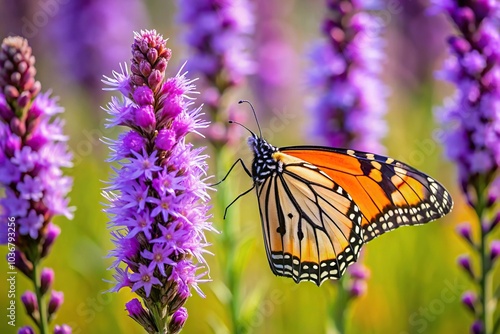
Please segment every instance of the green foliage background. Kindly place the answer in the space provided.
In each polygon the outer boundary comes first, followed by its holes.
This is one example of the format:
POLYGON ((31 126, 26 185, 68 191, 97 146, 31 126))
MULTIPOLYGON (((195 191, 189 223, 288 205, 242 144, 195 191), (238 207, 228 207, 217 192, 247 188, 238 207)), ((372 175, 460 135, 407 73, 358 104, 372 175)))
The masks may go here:
MULTIPOLYGON (((389 129, 385 142, 390 155, 426 172, 442 182, 451 191, 456 203, 453 212, 445 218, 421 227, 400 229, 378 238, 365 247, 364 261, 371 271, 367 294, 355 301, 349 311, 348 333, 467 333, 472 318, 460 303, 460 294, 470 286, 466 276, 456 267, 456 256, 469 250, 455 233, 455 224, 473 218, 458 189, 454 167, 444 159, 442 149, 434 138, 436 126, 432 111, 452 90, 430 76, 415 87, 400 85, 397 71, 406 60, 394 57, 394 49, 398 42, 394 20, 386 21, 387 53, 384 71, 385 80, 391 88, 387 118, 389 129)), ((67 172, 75 178, 70 203, 78 208, 74 220, 56 219, 63 231, 45 265, 54 268, 56 275, 55 289, 64 291, 65 301, 55 322, 71 324, 74 333, 142 333, 141 328, 125 315, 124 305, 133 295, 127 291, 111 294, 102 292, 110 288, 111 272, 106 270, 112 261, 105 256, 111 248, 106 216, 102 212, 100 191, 109 176, 110 168, 105 161, 108 149, 97 138, 104 136, 116 138, 117 133, 103 128, 104 113, 98 108, 110 98, 105 92, 101 101, 92 100, 76 82, 66 86, 60 79, 65 74, 58 72, 50 61, 50 49, 33 44, 39 71, 38 77, 44 90, 51 88, 66 110, 64 117, 67 122, 65 132, 71 136, 70 145, 76 156, 76 166, 67 172)), ((243 285, 244 301, 242 318, 254 308, 255 315, 245 319, 250 333, 324 333, 326 327, 327 303, 335 294, 336 284, 327 282, 319 288, 309 282, 297 285, 289 279, 275 277, 269 269, 264 251, 256 199, 251 194, 232 209, 239 219, 241 238, 238 255, 244 277, 243 285)), ((269 139, 276 145, 316 144, 308 132, 310 114, 304 106, 310 92, 306 90, 307 49, 318 34, 318 28, 323 15, 321 0, 306 4, 296 0, 287 5, 287 38, 296 52, 300 67, 289 69, 296 80, 289 85, 300 94, 291 94, 281 109, 289 116, 273 121, 284 126, 271 126, 269 121, 278 116, 275 110, 258 110, 262 125, 271 135, 269 139)), ((223 296, 228 293, 220 279, 224 264, 219 261, 217 239, 210 235, 214 256, 207 256, 211 269, 211 282, 201 286, 207 295, 204 299, 195 294, 186 304, 190 315, 183 333, 224 333, 229 320, 223 296)), ((168 43, 174 55, 168 71, 174 75, 187 51, 180 37, 181 27, 174 21, 175 5, 148 2, 152 22, 148 28, 154 28, 170 39, 168 43)), ((0 264, 0 333, 15 333, 6 323, 6 263, 0 264)), ((251 185, 251 180, 236 171, 222 187, 230 187, 236 195, 251 185)), ((247 86, 234 93, 233 105, 242 97, 260 102, 247 86)), ((430 73, 442 64, 447 47, 443 39, 441 56, 428 65, 430 73)), ((26 281, 19 273, 17 277, 17 296, 28 288, 26 281)), ((29 323, 18 300, 17 325, 29 323)), ((234 158, 243 157, 249 162, 250 156, 245 146, 241 144, 242 150, 234 150, 234 158)), ((213 223, 216 228, 221 226, 221 212, 214 212, 213 223)), ((8 26, 0 34, 3 38, 10 31, 8 26)), ((4 258, 6 251, 4 246, 0 250, 0 258, 4 258)), ((132 43, 132 32, 124 31, 132 43)), ((203 140, 197 139, 197 145, 206 145, 203 140)), ((254 127, 250 116, 247 125, 254 127)))

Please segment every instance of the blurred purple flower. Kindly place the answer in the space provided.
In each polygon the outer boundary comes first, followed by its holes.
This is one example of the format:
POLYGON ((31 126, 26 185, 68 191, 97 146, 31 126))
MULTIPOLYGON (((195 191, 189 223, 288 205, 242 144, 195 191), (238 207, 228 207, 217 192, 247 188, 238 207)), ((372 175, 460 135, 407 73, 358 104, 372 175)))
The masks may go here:
POLYGON ((21 295, 21 300, 25 308, 27 314, 33 317, 33 313, 38 310, 38 305, 35 293, 29 290, 28 290, 21 295))
MULTIPOLYGON (((335 0, 326 0, 325 10, 326 16, 321 26, 322 40, 317 42, 313 47, 310 54, 312 64, 308 74, 310 86, 317 93, 309 109, 314 113, 312 131, 314 136, 320 137, 326 145, 336 147, 347 147, 371 152, 384 153, 385 148, 380 141, 386 131, 386 125, 383 119, 386 109, 387 90, 380 80, 383 41, 380 36, 381 23, 367 12, 381 5, 379 1, 335 0)), ((348 269, 349 279, 338 285, 336 300, 332 300, 330 316, 332 320, 330 324, 336 327, 329 330, 343 332, 346 320, 345 313, 349 301, 366 293, 369 270, 359 262, 348 269)))
POLYGON ((193 80, 188 80, 183 73, 166 79, 165 73, 171 54, 163 37, 153 30, 136 33, 132 49, 132 63, 129 71, 126 67, 122 73, 114 73, 114 78, 106 78, 106 83, 123 94, 120 100, 115 98, 108 104, 109 126, 122 125, 131 129, 116 140, 106 139, 112 151, 109 161, 118 161, 120 166, 116 170, 108 188, 103 192, 109 203, 105 211, 110 215, 113 240, 116 247, 110 254, 115 260, 112 266, 115 270, 115 287, 110 291, 117 291, 127 286, 144 300, 145 309, 136 298, 126 305, 129 315, 148 331, 159 323, 168 326, 172 315, 183 305, 189 296, 191 287, 202 295, 197 283, 204 282, 206 273, 198 273, 199 269, 208 270, 203 254, 208 252, 204 232, 212 229, 208 215, 206 175, 207 169, 206 161, 208 157, 185 141, 185 136, 207 126, 208 122, 201 120, 201 108, 193 108, 193 101, 190 96, 194 91, 193 80), (152 119, 138 123, 137 119, 147 120, 142 115, 151 111, 152 119), (132 144, 127 138, 133 138, 132 144), (170 135, 159 135, 166 132, 170 135))
POLYGON ((474 315, 475 311, 475 304, 477 300, 477 299, 476 295, 472 292, 470 291, 466 291, 462 296, 462 302, 474 315))
POLYGON ((125 5, 121 0, 71 0, 59 5, 57 13, 50 23, 47 35, 50 39, 57 61, 58 70, 66 74, 62 77, 68 80, 75 81, 82 85, 92 94, 97 97, 102 96, 101 83, 102 74, 109 73, 115 69, 118 64, 126 60, 129 54, 129 44, 130 36, 126 33, 137 29, 145 24, 147 20, 147 12, 143 2, 136 0, 127 1, 125 5))
POLYGON ((395 27, 392 31, 391 44, 394 49, 389 51, 396 59, 400 59, 405 61, 394 61, 387 64, 388 67, 392 67, 399 82, 412 89, 421 89, 429 86, 424 84, 431 79, 436 62, 440 60, 445 52, 443 47, 442 42, 450 30, 444 18, 439 16, 429 15, 428 10, 428 0, 414 0, 408 1, 387 2, 386 6, 391 15, 392 13, 390 24, 395 27))
POLYGON ((59 309, 62 304, 64 300, 64 293, 59 291, 52 290, 48 305, 48 312, 49 316, 52 316, 59 309))
POLYGON ((489 175, 489 179, 500 166, 500 115, 500 49, 500 41, 499 24, 495 14, 497 3, 485 0, 480 1, 484 8, 478 9, 482 13, 474 12, 473 1, 465 1, 460 5, 454 1, 439 1, 435 0, 436 6, 449 15, 459 30, 459 34, 452 36, 448 39, 451 55, 446 61, 444 68, 437 74, 438 78, 451 82, 458 88, 454 97, 445 101, 445 105, 437 111, 438 119, 447 130, 443 138, 443 142, 448 158, 456 163, 459 168, 460 181, 463 186, 473 183, 478 174, 489 175))
POLYGON ((193 53, 187 66, 188 70, 208 79, 212 82, 219 80, 223 81, 222 87, 236 85, 241 82, 244 76, 254 72, 254 65, 249 56, 248 50, 250 46, 249 34, 253 33, 254 25, 254 19, 249 10, 250 3, 246 0, 185 0, 179 2, 179 21, 190 27, 185 34, 186 43, 191 47, 193 53), (215 76, 222 76, 220 79, 215 76))
POLYGON ((309 74, 309 81, 317 96, 310 108, 314 114, 313 133, 322 138, 327 145, 337 147, 346 147, 379 153, 383 153, 385 149, 380 140, 386 132, 387 127, 382 118, 386 111, 386 102, 387 90, 380 80, 383 41, 380 36, 381 23, 365 11, 381 4, 377 1, 327 0, 327 16, 322 25, 323 40, 314 46, 311 53, 312 65, 309 74))
POLYGON ((269 117, 272 115, 271 111, 280 110, 289 105, 297 89, 296 83, 297 79, 293 74, 298 72, 291 70, 299 67, 297 53, 293 48, 290 36, 292 33, 288 16, 293 6, 291 2, 276 0, 257 0, 255 7, 255 19, 256 17, 253 52, 255 59, 255 74, 251 79, 251 85, 257 96, 257 109, 268 111, 262 116, 269 117))
POLYGON ((186 70, 200 78, 201 94, 199 102, 204 104, 210 114, 213 125, 203 133, 215 145, 234 144, 237 139, 240 129, 227 124, 228 116, 235 120, 239 118, 233 107, 227 110, 222 100, 230 89, 241 85, 245 77, 255 72, 255 64, 250 55, 250 35, 254 30, 254 21, 249 0, 183 0, 178 2, 179 11, 178 21, 187 27, 184 37, 186 43, 190 48, 189 61, 186 66, 186 70), (214 132, 213 128, 219 130, 214 132))
POLYGON ((54 334, 71 334, 72 332, 72 331, 71 327, 65 324, 61 325, 56 325, 54 328, 54 334))
POLYGON ((18 331, 17 333, 20 334, 35 334, 35 333, 32 327, 28 326, 24 326, 26 327, 21 327, 18 331))
POLYGON ((46 311, 44 296, 49 290, 54 277, 53 271, 41 268, 40 261, 47 256, 60 230, 52 221, 56 215, 63 215, 70 219, 73 215, 73 208, 68 207, 68 200, 67 196, 72 184, 72 179, 63 175, 62 168, 71 166, 71 155, 66 144, 67 138, 62 131, 63 121, 56 116, 64 111, 48 93, 40 93, 41 85, 35 78, 35 59, 26 40, 20 37, 10 37, 3 40, 0 52, 0 176, 0 184, 4 190, 4 196, 0 199, 1 211, 0 217, 1 231, 7 231, 7 224, 14 224, 15 232, 8 235, 2 235, 1 243, 15 244, 15 266, 33 282, 36 294, 28 291, 22 298, 28 312, 41 330, 46 333, 51 316, 46 311), (35 304, 38 311, 33 313, 35 304))
MULTIPOLYGON (((445 13, 457 29, 456 33, 448 38, 450 55, 437 77, 450 82, 457 87, 455 95, 445 101, 444 105, 435 112, 445 130, 441 138, 448 158, 456 164, 458 168, 460 185, 468 203, 475 211, 480 232, 477 243, 471 243, 479 258, 480 267, 474 281, 479 291, 477 319, 470 330, 475 333, 492 333, 495 308, 486 305, 494 305, 491 288, 493 284, 491 271, 495 263, 492 259, 493 252, 489 254, 488 239, 496 220, 489 217, 498 217, 498 207, 494 205, 492 193, 499 183, 500 157, 500 3, 494 0, 434 0, 431 11, 435 13, 445 13)), ((458 263, 471 275, 470 262, 461 257, 458 263)), ((458 232, 466 238, 466 231, 462 229, 458 232)), ((495 246, 495 240, 491 245, 492 250, 495 246)))

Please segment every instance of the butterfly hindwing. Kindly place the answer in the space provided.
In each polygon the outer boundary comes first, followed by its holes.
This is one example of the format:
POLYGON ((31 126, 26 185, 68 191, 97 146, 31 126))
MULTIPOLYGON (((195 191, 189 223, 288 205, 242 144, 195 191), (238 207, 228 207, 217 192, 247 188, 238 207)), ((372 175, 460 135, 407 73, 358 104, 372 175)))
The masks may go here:
POLYGON ((317 147, 289 147, 279 149, 282 156, 290 156, 316 167, 341 187, 347 191, 363 214, 361 225, 364 231, 364 242, 368 241, 381 234, 401 226, 423 224, 443 216, 451 210, 453 203, 451 197, 444 187, 431 177, 401 162, 383 156, 351 150, 317 147))
POLYGON ((363 217, 360 209, 355 203, 349 193, 318 168, 299 159, 278 152, 272 156, 281 162, 282 166, 281 170, 257 184, 257 192, 267 255, 272 270, 276 275, 291 277, 297 282, 308 280, 320 285, 324 280, 340 278, 348 266, 356 261, 363 242, 363 232, 361 225, 363 217))

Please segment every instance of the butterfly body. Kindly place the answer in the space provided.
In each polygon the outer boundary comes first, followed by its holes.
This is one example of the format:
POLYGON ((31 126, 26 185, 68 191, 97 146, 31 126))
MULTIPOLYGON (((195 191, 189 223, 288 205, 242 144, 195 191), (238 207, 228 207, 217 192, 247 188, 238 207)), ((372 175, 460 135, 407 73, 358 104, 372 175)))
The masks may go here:
POLYGON ((451 210, 453 202, 450 195, 438 182, 421 172, 401 162, 379 155, 351 150, 311 146, 277 148, 253 133, 248 142, 254 154, 251 173, 258 199, 266 252, 271 269, 276 275, 290 277, 296 282, 311 281, 320 286, 326 279, 339 279, 350 264, 355 262, 363 245, 377 236, 401 226, 422 224, 443 216, 451 210))

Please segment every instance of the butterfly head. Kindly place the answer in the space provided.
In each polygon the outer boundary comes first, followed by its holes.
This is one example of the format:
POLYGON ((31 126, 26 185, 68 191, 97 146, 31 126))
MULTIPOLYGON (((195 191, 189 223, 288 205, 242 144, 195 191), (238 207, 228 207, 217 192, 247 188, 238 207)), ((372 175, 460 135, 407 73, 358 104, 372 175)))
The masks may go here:
POLYGON ((259 137, 252 133, 252 135, 248 139, 248 143, 250 147, 254 154, 254 157, 252 165, 252 177, 255 182, 261 183, 265 181, 272 173, 277 171, 280 169, 279 162, 272 156, 279 149, 270 144, 263 138, 259 137))
POLYGON ((251 135, 247 141, 254 154, 254 159, 252 165, 252 177, 254 182, 259 183, 263 183, 273 172, 282 170, 280 164, 273 156, 274 153, 278 151, 278 149, 266 141, 262 136, 262 132, 254 109, 251 103, 245 100, 243 100, 238 103, 248 103, 250 106, 254 115, 259 131, 259 136, 242 124, 235 121, 229 121, 230 123, 234 123, 239 125, 246 129, 251 135))

